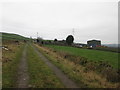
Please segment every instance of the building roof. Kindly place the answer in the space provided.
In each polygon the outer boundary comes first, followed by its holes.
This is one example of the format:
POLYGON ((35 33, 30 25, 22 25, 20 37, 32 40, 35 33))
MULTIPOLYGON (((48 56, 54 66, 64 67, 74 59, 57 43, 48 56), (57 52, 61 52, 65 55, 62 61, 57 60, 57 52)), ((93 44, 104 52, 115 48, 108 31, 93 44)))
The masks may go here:
POLYGON ((102 41, 100 40, 90 40, 86 42, 97 41, 102 41))

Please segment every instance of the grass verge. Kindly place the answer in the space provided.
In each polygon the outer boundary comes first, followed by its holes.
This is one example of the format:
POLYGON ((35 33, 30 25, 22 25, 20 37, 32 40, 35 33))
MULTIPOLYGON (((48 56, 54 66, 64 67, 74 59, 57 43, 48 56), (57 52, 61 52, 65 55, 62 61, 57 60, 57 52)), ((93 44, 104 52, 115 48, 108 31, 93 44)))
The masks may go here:
POLYGON ((5 88, 10 88, 15 87, 16 83, 17 75, 16 75, 19 62, 20 58, 21 58, 22 52, 24 48, 24 44, 17 45, 13 44, 8 43, 10 44, 8 44, 8 49, 10 50, 7 51, 3 50, 2 63, 2 87, 5 88))

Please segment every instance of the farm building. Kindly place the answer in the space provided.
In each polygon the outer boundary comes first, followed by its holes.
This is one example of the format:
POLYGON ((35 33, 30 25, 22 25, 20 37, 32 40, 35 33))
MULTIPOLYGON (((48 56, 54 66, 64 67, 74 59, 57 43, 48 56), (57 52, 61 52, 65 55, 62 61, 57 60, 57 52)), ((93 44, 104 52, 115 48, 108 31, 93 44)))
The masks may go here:
POLYGON ((101 46, 101 41, 99 40, 91 40, 87 41, 87 46, 90 47, 94 47, 101 46))

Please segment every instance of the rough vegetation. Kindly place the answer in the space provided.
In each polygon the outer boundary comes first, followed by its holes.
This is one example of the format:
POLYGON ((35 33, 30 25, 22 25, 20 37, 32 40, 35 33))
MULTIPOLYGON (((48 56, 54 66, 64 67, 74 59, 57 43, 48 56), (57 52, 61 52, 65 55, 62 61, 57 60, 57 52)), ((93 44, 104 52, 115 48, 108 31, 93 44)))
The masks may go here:
POLYGON ((17 45, 13 43, 9 43, 7 42, 2 44, 4 45, 2 46, 6 46, 8 49, 9 50, 4 50, 3 48, 2 53, 3 53, 2 58, 2 63, 3 61, 2 66, 2 87, 5 88, 16 87, 16 82, 15 84, 17 77, 16 75, 19 62, 20 58, 21 58, 22 52, 24 45, 25 44, 21 43, 18 45, 17 43, 17 45))

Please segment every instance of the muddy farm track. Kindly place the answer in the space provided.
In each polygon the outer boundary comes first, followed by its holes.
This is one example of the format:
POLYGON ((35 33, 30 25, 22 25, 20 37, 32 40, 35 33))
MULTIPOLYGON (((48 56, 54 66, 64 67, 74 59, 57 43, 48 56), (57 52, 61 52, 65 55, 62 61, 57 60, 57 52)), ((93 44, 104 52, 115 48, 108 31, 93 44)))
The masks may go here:
MULTIPOLYGON (((47 66, 48 64, 48 66, 55 74, 60 80, 66 88, 78 88, 78 86, 70 79, 58 68, 53 64, 49 61, 51 60, 48 60, 40 51, 39 52, 37 48, 32 45, 30 45, 34 50, 36 54, 40 57, 42 61, 44 61, 47 66)), ((28 67, 29 69, 26 58, 28 56, 26 55, 27 49, 27 45, 25 45, 21 59, 18 67, 18 75, 17 84, 17 88, 28 88, 29 87, 28 83, 30 78, 29 79, 28 71, 28 67)))
POLYGON ((28 88, 28 84, 29 76, 27 70, 28 72, 28 69, 26 57, 26 52, 27 48, 26 47, 28 46, 25 46, 22 54, 22 59, 21 57, 20 63, 18 69, 18 73, 17 86, 19 88, 28 88))

